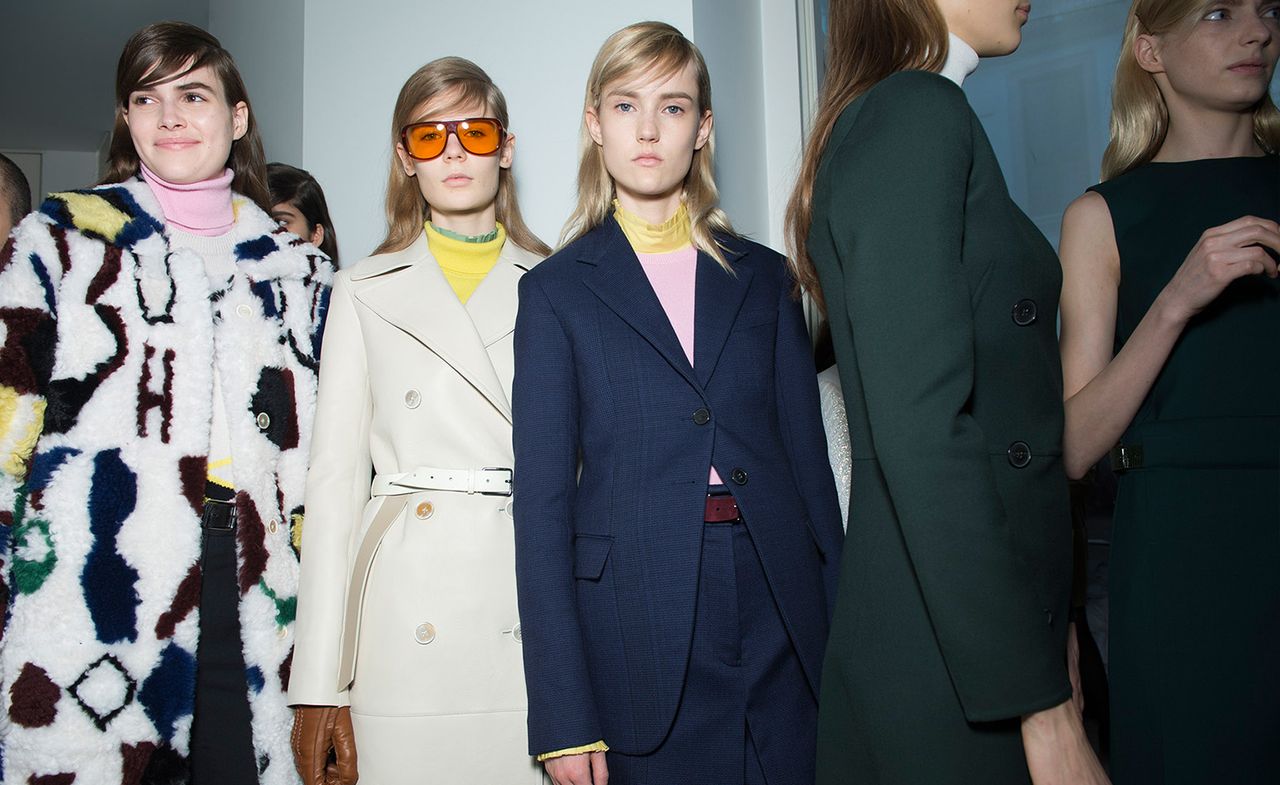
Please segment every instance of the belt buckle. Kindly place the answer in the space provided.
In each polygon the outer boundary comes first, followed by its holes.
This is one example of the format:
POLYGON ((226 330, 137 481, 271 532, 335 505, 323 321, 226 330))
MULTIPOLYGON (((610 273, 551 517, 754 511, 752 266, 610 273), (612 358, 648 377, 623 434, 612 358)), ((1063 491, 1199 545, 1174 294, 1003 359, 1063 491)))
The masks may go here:
POLYGON ((222 533, 230 533, 236 531, 238 520, 238 511, 234 503, 215 500, 206 498, 202 519, 202 528, 207 531, 222 533))
POLYGON ((483 467, 480 471, 487 472, 493 471, 500 472, 506 472, 507 476, 506 484, 507 486, 506 490, 477 490, 476 493, 488 496, 510 496, 512 493, 511 487, 513 483, 513 469, 506 467, 483 467))

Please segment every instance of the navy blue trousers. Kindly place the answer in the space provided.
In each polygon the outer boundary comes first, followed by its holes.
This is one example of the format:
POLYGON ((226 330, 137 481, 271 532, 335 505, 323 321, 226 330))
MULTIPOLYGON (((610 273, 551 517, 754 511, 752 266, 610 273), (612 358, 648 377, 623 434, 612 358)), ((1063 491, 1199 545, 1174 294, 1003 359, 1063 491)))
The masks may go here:
POLYGON ((657 750, 647 755, 606 754, 612 785, 813 785, 817 704, 779 612, 745 523, 706 523, 704 529, 691 653, 682 695, 670 733, 657 750))

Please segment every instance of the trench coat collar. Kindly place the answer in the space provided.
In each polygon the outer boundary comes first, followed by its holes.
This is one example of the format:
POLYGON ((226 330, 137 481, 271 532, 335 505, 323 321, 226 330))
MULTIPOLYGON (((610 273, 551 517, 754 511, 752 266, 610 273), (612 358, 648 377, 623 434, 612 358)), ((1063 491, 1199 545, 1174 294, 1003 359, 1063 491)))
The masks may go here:
MULTIPOLYGON (((589 234, 592 241, 583 244, 578 261, 597 267, 596 272, 585 277, 585 282, 598 298, 651 344, 678 373, 697 389, 704 390, 709 383, 750 285, 751 269, 746 265, 733 265, 734 274, 730 274, 710 255, 700 250, 697 254, 694 339, 694 361, 691 365, 657 296, 635 253, 616 220, 611 217, 589 234)), ((725 255, 731 264, 745 254, 739 243, 728 241, 725 255)))
POLYGON ((354 296, 384 320, 408 334, 447 363, 492 403, 510 423, 511 413, 510 403, 486 348, 513 330, 515 317, 518 279, 536 258, 523 252, 509 240, 504 245, 498 260, 464 307, 431 254, 424 232, 406 249, 387 255, 379 264, 368 266, 351 276, 354 296))

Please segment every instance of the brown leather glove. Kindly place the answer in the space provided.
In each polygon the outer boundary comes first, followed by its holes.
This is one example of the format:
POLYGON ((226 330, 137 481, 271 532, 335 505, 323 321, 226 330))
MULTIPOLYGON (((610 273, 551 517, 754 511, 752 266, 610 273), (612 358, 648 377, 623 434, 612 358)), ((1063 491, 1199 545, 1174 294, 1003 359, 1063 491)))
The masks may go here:
POLYGON ((294 724, 291 739, 295 765, 305 785, 355 785, 358 779, 356 746, 349 708, 332 706, 300 706, 295 708, 294 724))

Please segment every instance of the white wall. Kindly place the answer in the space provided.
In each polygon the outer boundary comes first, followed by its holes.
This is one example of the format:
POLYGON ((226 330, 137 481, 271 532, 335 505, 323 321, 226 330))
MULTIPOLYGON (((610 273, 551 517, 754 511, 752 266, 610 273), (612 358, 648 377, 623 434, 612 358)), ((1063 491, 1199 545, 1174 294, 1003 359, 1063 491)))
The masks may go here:
POLYGON ((41 186, 45 193, 38 196, 42 200, 45 194, 55 192, 87 187, 97 182, 99 175, 99 167, 98 154, 94 151, 47 151, 42 151, 41 186))
POLYGON ((301 165, 303 153, 303 66, 304 0, 210 0, 208 28, 234 57, 248 90, 268 161, 279 161, 301 165))

